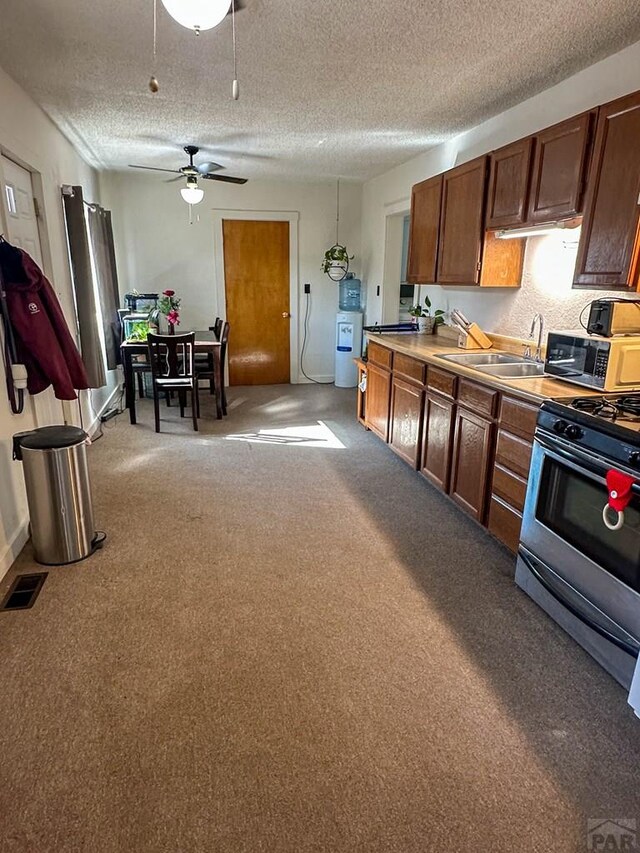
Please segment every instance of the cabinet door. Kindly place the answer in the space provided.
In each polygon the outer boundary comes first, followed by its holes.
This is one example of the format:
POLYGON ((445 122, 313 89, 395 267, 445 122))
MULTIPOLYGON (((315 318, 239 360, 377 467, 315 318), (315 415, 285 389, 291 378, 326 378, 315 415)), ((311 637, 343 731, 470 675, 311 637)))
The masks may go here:
POLYGON ((462 408, 458 407, 456 412, 453 459, 453 468, 450 494, 454 501, 479 522, 484 523, 488 494, 489 466, 491 458, 493 426, 492 422, 462 408))
POLYGON ((407 267, 407 282, 416 284, 436 282, 436 266, 443 180, 442 174, 415 185, 412 189, 410 227, 407 267))
POLYGON ((358 368, 357 404, 357 421, 366 427, 366 393, 361 390, 363 379, 367 372, 367 365, 363 362, 358 362, 357 366, 358 368))
POLYGON ((421 388, 394 377, 392 384, 391 417, 390 421, 389 442, 394 451, 414 468, 418 468, 421 432, 422 428, 422 415, 424 392, 421 388))
POLYGON ((533 138, 526 138, 492 153, 488 192, 486 228, 493 228, 522 225, 526 219, 533 138))
POLYGON ((436 394, 428 393, 425 401, 423 425, 421 473, 444 492, 448 491, 449 486, 453 441, 454 423, 454 403, 436 394))
POLYGON ((443 184, 442 210, 438 248, 437 281, 444 284, 478 284, 479 280, 482 244, 484 235, 484 213, 487 167, 487 157, 483 156, 449 171, 444 175, 443 184))
POLYGON ((636 288, 638 283, 638 226, 640 215, 640 92, 600 107, 590 176, 585 201, 585 210, 576 266, 575 287, 636 288))
POLYGON ((593 121, 593 113, 587 112, 536 134, 536 148, 534 157, 528 215, 528 221, 532 223, 550 222, 569 218, 581 213, 590 149, 591 126, 593 121))
POLYGON ((386 442, 388 435, 391 388, 391 373, 369 362, 367 368, 366 410, 366 426, 386 442))

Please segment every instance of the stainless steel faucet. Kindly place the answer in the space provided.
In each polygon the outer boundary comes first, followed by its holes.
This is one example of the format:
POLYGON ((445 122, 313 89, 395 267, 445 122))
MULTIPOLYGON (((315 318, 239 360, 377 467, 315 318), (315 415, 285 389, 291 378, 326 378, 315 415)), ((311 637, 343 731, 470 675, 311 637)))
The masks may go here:
MULTIPOLYGON (((535 362, 542 362, 541 351, 542 353, 542 340, 544 328, 544 318, 542 314, 536 313, 533 318, 529 335, 530 340, 533 341, 535 332, 536 324, 538 324, 538 332, 537 345, 534 357, 535 362)), ((525 348, 524 355, 525 358, 531 358, 531 345, 527 344, 525 348)))

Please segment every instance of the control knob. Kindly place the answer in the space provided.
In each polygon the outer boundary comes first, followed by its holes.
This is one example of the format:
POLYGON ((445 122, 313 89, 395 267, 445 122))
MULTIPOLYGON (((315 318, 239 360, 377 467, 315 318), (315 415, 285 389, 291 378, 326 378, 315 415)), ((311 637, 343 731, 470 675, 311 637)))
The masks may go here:
POLYGON ((578 425, 574 424, 568 424, 565 429, 564 433, 568 438, 573 439, 580 439, 584 434, 582 429, 578 425))
POLYGON ((634 467, 640 468, 640 451, 632 451, 629 453, 628 460, 629 464, 634 467))
POLYGON ((561 434, 565 433, 568 427, 567 421, 561 419, 557 419, 553 424, 553 429, 556 433, 561 434))

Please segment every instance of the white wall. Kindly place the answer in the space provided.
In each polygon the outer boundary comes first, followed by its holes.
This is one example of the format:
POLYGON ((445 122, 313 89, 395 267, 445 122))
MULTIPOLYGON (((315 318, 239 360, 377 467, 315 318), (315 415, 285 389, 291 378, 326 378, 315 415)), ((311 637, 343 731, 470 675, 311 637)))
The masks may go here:
MULTIPOLYGON (((305 356, 305 370, 311 377, 321 380, 332 379, 334 370, 335 315, 338 302, 338 288, 319 270, 324 253, 335 241, 336 181, 319 182, 251 181, 243 186, 203 181, 205 200, 193 210, 200 220, 189 226, 188 207, 179 196, 180 183, 165 183, 161 174, 151 176, 133 172, 129 173, 102 173, 100 177, 104 204, 113 211, 115 240, 121 293, 135 288, 140 292, 158 292, 172 287, 182 299, 181 328, 186 330, 210 325, 218 314, 214 265, 214 246, 213 209, 246 211, 249 219, 251 211, 294 211, 299 213, 299 307, 291 306, 292 322, 297 322, 300 347, 302 343, 304 308, 303 284, 310 281, 312 287, 309 334, 305 356)), ((351 268, 357 273, 361 272, 360 241, 361 189, 359 184, 340 182, 340 239, 355 257, 351 268)))
MULTIPOLYGON (((385 284, 384 252, 386 220, 389 215, 409 208, 411 185, 592 107, 640 89, 640 41, 630 47, 590 67, 546 91, 366 183, 363 187, 362 208, 362 266, 369 293, 367 322, 380 322, 382 315, 382 297, 376 298, 376 286, 385 284)), ((602 291, 571 290, 576 249, 563 247, 559 238, 555 235, 528 240, 522 287, 514 290, 494 290, 469 287, 442 287, 433 285, 421 289, 429 294, 434 306, 446 309, 456 307, 491 331, 523 336, 528 333, 532 315, 537 311, 544 313, 548 328, 577 328, 579 310, 590 300, 607 294, 602 291)))
MULTIPOLYGON (((63 183, 83 185, 87 199, 98 200, 97 175, 80 157, 66 139, 24 91, 0 69, 0 151, 40 176, 34 176, 34 188, 37 194, 41 192, 44 270, 55 288, 70 327, 75 329, 75 316, 60 193, 60 188, 63 183)), ((64 417, 62 406, 49 391, 38 397, 38 404, 28 397, 23 415, 17 417, 11 413, 5 390, 4 368, 0 359, 0 578, 13 562, 27 538, 27 512, 21 465, 11 459, 13 434, 47 422, 62 421, 64 417)), ((93 405, 98 408, 114 387, 112 374, 110 386, 93 392, 93 405)), ((77 404, 71 404, 68 413, 70 418, 77 419, 77 404)), ((84 406, 85 426, 91 416, 89 409, 84 406)))

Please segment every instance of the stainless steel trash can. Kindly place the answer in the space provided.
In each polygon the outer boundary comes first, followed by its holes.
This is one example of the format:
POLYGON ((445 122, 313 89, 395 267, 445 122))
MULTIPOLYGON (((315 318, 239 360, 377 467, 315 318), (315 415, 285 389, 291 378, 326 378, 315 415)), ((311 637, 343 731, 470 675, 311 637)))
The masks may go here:
POLYGON ((40 428, 15 435, 13 439, 13 458, 23 461, 23 465, 30 519, 31 535, 36 561, 48 565, 63 565, 81 560, 89 556, 102 542, 95 532, 87 454, 88 435, 83 430, 75 426, 59 425, 40 428))

